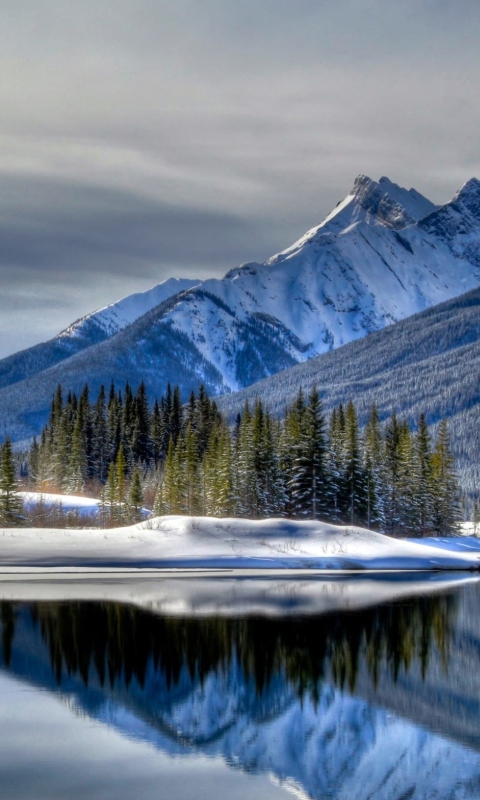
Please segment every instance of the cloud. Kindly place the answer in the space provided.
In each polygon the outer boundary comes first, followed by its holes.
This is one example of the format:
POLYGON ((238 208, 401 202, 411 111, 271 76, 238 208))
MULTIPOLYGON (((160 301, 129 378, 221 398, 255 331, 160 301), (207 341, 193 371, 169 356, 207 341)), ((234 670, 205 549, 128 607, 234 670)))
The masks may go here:
POLYGON ((0 201, 0 269, 9 272, 9 280, 14 280, 12 269, 38 274, 60 274, 80 270, 86 280, 91 273, 131 274, 133 268, 139 275, 150 275, 154 264, 173 267, 188 265, 222 271, 237 263, 241 252, 249 259, 265 249, 262 226, 253 219, 245 220, 226 211, 213 211, 196 207, 170 205, 164 201, 126 190, 103 188, 41 177, 9 176, 3 178, 4 193, 0 201))

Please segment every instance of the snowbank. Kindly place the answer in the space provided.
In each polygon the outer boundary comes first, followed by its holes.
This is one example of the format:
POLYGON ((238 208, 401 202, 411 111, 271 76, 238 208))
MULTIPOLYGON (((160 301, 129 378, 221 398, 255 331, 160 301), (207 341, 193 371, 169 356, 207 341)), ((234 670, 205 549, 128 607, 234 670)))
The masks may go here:
MULTIPOLYGON (((46 509, 57 508, 66 513, 72 513, 77 514, 81 517, 99 514, 101 507, 101 502, 99 499, 73 495, 36 492, 21 492, 16 493, 22 498, 26 511, 34 510, 41 502, 46 509)), ((151 512, 145 508, 141 510, 144 517, 149 516, 151 512)))
POLYGON ((100 502, 98 499, 71 495, 29 492, 22 491, 17 493, 22 499, 26 510, 28 511, 33 509, 41 503, 47 508, 57 507, 66 512, 73 512, 77 513, 81 516, 87 516, 98 513, 100 506, 100 502))
POLYGON ((350 526, 336 526, 327 523, 273 519, 259 521, 176 516, 155 518, 127 527, 105 530, 14 529, 0 529, 0 567, 146 568, 161 569, 304 569, 345 571, 354 570, 466 570, 480 568, 480 542, 474 539, 440 540, 398 540, 366 529, 350 526))

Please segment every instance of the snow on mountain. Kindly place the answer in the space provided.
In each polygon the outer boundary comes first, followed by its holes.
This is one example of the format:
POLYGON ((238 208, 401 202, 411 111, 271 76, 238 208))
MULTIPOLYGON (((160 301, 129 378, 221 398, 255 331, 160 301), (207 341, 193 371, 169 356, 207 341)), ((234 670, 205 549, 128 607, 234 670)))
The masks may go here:
MULTIPOLYGON (((188 336, 202 355, 218 369, 227 385, 234 391, 246 385, 245 363, 252 360, 247 350, 245 331, 249 326, 261 326, 265 336, 282 349, 287 359, 300 362, 349 342, 477 286, 480 282, 480 203, 478 199, 479 181, 469 181, 450 203, 439 209, 413 190, 404 190, 383 177, 378 183, 360 175, 350 194, 326 219, 291 246, 263 264, 251 263, 230 271, 223 280, 208 280, 179 298, 163 315, 163 320, 188 336)), ((258 350, 261 363, 255 374, 256 380, 279 370, 258 350)))
POLYGON ((309 231, 297 242, 281 254, 285 254, 296 249, 303 243, 309 240, 321 230, 325 232, 338 232, 344 230, 356 222, 366 222, 374 225, 381 224, 394 229, 400 229, 418 221, 429 214, 433 213, 438 207, 414 189, 407 190, 390 181, 387 177, 382 177, 378 183, 364 175, 359 175, 350 194, 334 208, 330 214, 317 226, 309 231))
POLYGON ((134 294, 85 316, 75 322, 52 339, 0 360, 0 389, 29 379, 71 358, 85 350, 102 342, 128 327, 138 319, 173 295, 190 288, 199 282, 193 280, 172 278, 164 281, 146 292, 134 294))
POLYGON ((172 296, 191 288, 201 282, 197 280, 188 279, 170 278, 144 292, 132 294, 110 305, 104 307, 81 318, 58 334, 58 338, 76 336, 81 336, 87 326, 93 323, 109 337, 119 332, 149 311, 159 305, 172 296))
POLYGON ((262 264, 252 262, 229 271, 223 279, 210 279, 201 282, 170 280, 141 295, 134 295, 79 320, 50 342, 0 361, 0 400, 4 409, 3 428, 20 440, 39 430, 57 382, 75 391, 87 380, 93 389, 114 379, 138 384, 143 378, 153 393, 164 392, 168 381, 180 384, 184 394, 204 383, 210 395, 235 391, 480 286, 480 180, 470 179, 447 205, 437 207, 413 189, 405 190, 384 177, 378 182, 359 175, 350 194, 322 222, 289 247, 262 264), (17 382, 17 391, 8 391, 17 382))
POLYGON ((466 183, 457 193, 450 203, 439 208, 420 221, 419 227, 430 234, 447 243, 449 247, 456 257, 465 259, 480 268, 480 181, 474 177, 466 183))

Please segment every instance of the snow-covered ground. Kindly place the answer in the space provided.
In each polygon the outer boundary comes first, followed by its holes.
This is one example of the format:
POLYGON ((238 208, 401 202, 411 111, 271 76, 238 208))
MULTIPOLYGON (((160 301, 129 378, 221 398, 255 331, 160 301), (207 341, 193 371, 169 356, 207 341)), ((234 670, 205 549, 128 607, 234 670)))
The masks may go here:
POLYGON ((473 521, 466 521, 460 524, 460 529, 461 535, 467 536, 471 536, 480 537, 480 523, 476 523, 473 521))
MULTIPOLYGON (((33 510, 42 503, 47 510, 56 508, 66 513, 72 513, 77 514, 81 517, 95 515, 100 511, 101 503, 99 499, 73 495, 48 493, 24 492, 21 491, 17 494, 22 498, 25 510, 29 511, 33 510)), ((151 512, 147 509, 141 509, 144 517, 149 516, 151 512)))
POLYGON ((175 516, 153 518, 132 526, 105 530, 64 530, 40 528, 24 529, 18 528, 0 529, 0 567, 79 567, 179 569, 275 569, 358 570, 466 570, 480 568, 480 541, 473 538, 444 540, 399 540, 365 529, 352 526, 338 526, 321 522, 293 521, 283 519, 253 520, 175 516))
POLYGON ((60 509, 65 512, 73 512, 77 513, 81 516, 86 516, 98 513, 100 506, 100 502, 98 499, 73 495, 69 495, 49 493, 41 493, 20 491, 18 494, 22 499, 26 510, 29 511, 42 504, 48 509, 55 507, 60 509))

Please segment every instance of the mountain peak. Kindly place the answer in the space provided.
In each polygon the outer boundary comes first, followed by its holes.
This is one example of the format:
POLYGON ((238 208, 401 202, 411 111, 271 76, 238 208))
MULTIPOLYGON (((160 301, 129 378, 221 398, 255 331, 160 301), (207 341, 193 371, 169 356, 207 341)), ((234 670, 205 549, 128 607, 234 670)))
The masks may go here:
POLYGON ((466 256, 471 263, 480 268, 480 180, 474 177, 464 184, 449 203, 445 204, 421 221, 420 226, 425 230, 446 242, 458 258, 466 256))
POLYGON ((472 177, 462 186, 453 199, 452 203, 460 204, 477 217, 480 218, 480 180, 475 177, 472 177))
POLYGON ((383 175, 378 183, 362 173, 355 179, 352 195, 357 203, 367 214, 367 221, 376 224, 382 224, 394 229, 398 230, 418 221, 423 217, 433 212, 436 208, 434 204, 414 189, 404 189, 383 175))
POLYGON ((322 237, 326 234, 340 234, 354 224, 365 221, 368 225, 381 225, 397 231, 420 220, 436 211, 438 207, 414 189, 404 189, 383 175, 378 182, 363 174, 359 174, 355 180, 353 187, 349 194, 341 201, 336 206, 319 225, 311 229, 291 246, 269 259, 268 263, 274 263, 295 252, 306 243, 316 240, 318 236, 322 237))

